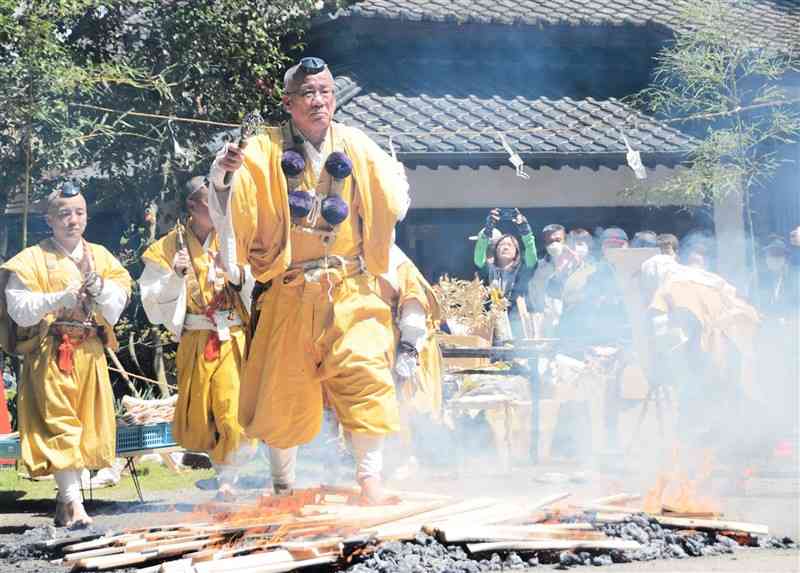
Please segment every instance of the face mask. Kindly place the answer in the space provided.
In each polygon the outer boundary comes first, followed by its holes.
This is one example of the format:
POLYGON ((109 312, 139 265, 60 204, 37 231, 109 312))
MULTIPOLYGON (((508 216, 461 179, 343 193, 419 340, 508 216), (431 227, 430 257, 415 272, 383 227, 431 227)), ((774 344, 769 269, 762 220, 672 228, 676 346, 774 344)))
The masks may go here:
POLYGON ((778 271, 783 268, 785 260, 783 257, 767 256, 765 260, 766 266, 769 270, 774 271, 778 271))
POLYGON ((553 258, 560 256, 563 251, 564 246, 563 243, 558 242, 554 242, 547 245, 546 250, 549 255, 553 258))
POLYGON ((574 248, 574 252, 580 257, 585 257, 589 252, 589 248, 587 244, 583 243, 577 243, 574 248))

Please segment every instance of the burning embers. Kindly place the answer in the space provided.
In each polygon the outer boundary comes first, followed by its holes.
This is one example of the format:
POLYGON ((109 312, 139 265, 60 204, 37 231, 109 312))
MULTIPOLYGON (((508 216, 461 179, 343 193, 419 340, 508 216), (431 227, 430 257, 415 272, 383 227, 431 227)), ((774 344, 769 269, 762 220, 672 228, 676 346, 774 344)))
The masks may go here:
POLYGON ((397 504, 385 506, 358 506, 356 489, 319 487, 283 496, 265 496, 253 505, 209 504, 184 523, 168 526, 126 530, 120 533, 49 541, 48 545, 64 552, 59 562, 81 572, 137 566, 148 573, 213 573, 232 570, 241 573, 273 573, 323 565, 341 568, 354 563, 353 571, 401 572, 462 570, 469 572, 522 568, 540 562, 565 566, 682 557, 730 552, 737 544, 785 546, 792 541, 767 538, 767 526, 711 518, 679 517, 665 513, 648 514, 627 505, 640 499, 638 495, 619 494, 581 504, 553 506, 571 496, 565 492, 536 501, 483 498, 459 499, 427 494, 402 492, 397 504))

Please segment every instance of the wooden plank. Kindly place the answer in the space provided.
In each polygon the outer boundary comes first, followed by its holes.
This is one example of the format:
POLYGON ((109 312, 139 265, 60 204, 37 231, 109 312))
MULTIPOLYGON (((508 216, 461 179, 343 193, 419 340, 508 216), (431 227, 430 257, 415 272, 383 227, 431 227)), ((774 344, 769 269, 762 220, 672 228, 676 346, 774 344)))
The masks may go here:
POLYGON ((327 556, 317 558, 299 561, 295 561, 287 563, 268 564, 247 569, 241 569, 236 573, 282 573, 298 569, 333 563, 337 561, 338 558, 334 556, 327 556))
POLYGON ((76 562, 73 567, 72 571, 91 571, 104 570, 130 566, 144 563, 152 559, 158 558, 158 554, 154 551, 143 553, 127 553, 112 555, 93 557, 82 559, 76 562))
POLYGON ((752 534, 765 535, 769 534, 769 529, 767 525, 730 521, 705 519, 683 518, 664 516, 654 516, 658 523, 664 526, 692 529, 720 531, 725 530, 748 533, 752 534))
POLYGON ((265 551, 255 554, 222 559, 193 564, 195 573, 219 573, 227 571, 236 571, 264 565, 284 562, 294 562, 295 560, 292 554, 288 551, 279 548, 279 550, 265 551))
POLYGON ((622 493, 594 499, 587 503, 590 505, 598 506, 623 504, 641 499, 641 494, 634 494, 622 493))
POLYGON ((487 541, 512 541, 557 539, 578 540, 595 540, 608 539, 603 532, 591 530, 591 526, 587 529, 552 528, 546 525, 528 525, 526 526, 452 526, 439 528, 435 530, 436 537, 443 543, 457 543, 487 541))
POLYGON ((468 551, 473 554, 495 551, 530 551, 584 549, 600 549, 633 550, 638 549, 642 546, 638 542, 627 540, 614 540, 578 541, 562 540, 498 542, 467 544, 468 551))

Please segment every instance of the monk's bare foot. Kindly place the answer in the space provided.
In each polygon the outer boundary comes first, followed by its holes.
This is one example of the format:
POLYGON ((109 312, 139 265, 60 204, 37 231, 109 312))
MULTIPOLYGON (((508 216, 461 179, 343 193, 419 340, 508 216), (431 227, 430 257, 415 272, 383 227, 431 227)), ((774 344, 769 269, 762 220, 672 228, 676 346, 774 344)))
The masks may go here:
POLYGON ((75 529, 87 527, 93 523, 93 520, 86 512, 82 502, 79 501, 66 504, 67 510, 67 517, 68 517, 66 525, 68 528, 75 529))
POLYGON ((397 504, 401 500, 396 496, 387 495, 379 478, 371 477, 365 478, 359 481, 361 488, 361 502, 366 505, 384 505, 397 504))

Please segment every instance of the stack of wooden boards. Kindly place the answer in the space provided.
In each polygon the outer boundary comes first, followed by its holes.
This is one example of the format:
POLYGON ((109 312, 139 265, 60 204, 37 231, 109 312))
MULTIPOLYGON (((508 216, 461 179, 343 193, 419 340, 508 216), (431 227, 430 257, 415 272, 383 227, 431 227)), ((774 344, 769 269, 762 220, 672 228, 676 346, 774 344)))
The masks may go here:
MULTIPOLYGON (((493 551, 634 550, 641 546, 635 541, 608 537, 595 527, 596 523, 623 520, 626 515, 641 511, 625 505, 638 499, 637 495, 622 494, 575 505, 564 505, 569 493, 561 493, 534 500, 482 497, 466 499, 410 492, 395 492, 397 504, 376 506, 358 505, 358 494, 356 489, 322 486, 282 496, 264 496, 253 505, 214 503, 199 507, 189 520, 180 524, 125 530, 119 533, 98 534, 51 540, 48 545, 62 550, 63 557, 54 563, 70 566, 73 571, 94 571, 143 566, 142 573, 215 573, 225 571, 244 573, 274 573, 339 562, 353 552, 382 541, 412 539, 421 531, 435 536, 440 542, 463 544, 472 555, 493 551)), ((690 517, 659 514, 653 516, 663 526, 668 528, 730 532, 742 543, 742 537, 769 533, 765 526, 720 520, 712 516, 690 517)))

